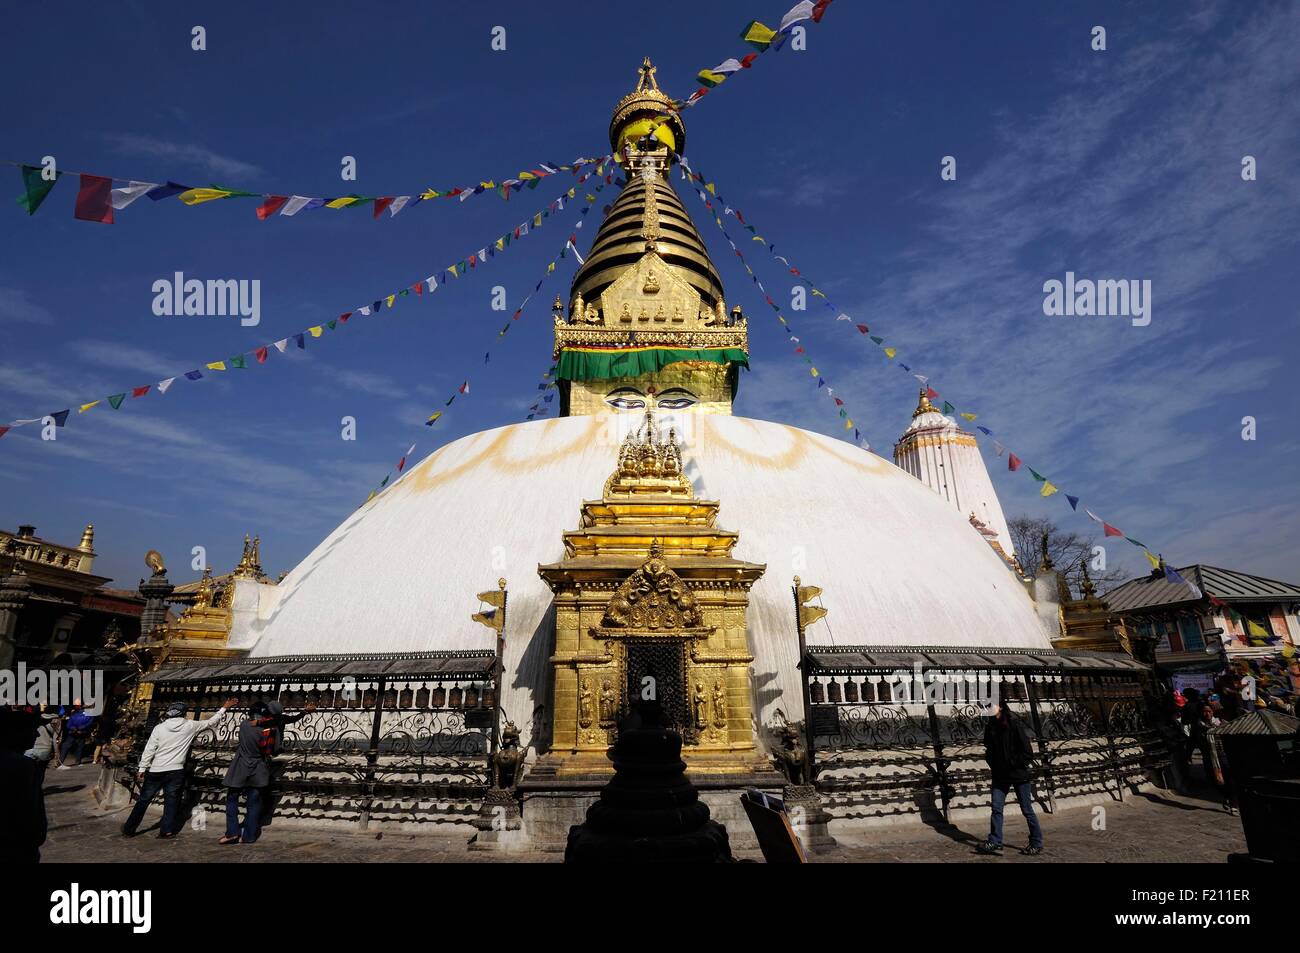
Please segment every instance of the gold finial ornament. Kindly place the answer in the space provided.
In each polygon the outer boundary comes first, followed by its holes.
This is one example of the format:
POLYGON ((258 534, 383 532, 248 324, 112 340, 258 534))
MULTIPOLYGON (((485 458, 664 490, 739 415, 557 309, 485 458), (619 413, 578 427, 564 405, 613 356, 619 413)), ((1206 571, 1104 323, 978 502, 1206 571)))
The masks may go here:
POLYGON ((938 409, 933 406, 928 396, 928 388, 923 387, 920 391, 918 405, 913 414, 913 419, 927 413, 939 413, 938 409))
POLYGON ((163 575, 166 571, 164 560, 162 555, 156 550, 151 549, 146 553, 144 561, 147 567, 151 569, 154 575, 163 575))
POLYGON ((638 71, 638 80, 635 89, 622 98, 616 107, 610 124, 610 143, 616 153, 621 153, 625 145, 635 145, 653 133, 659 144, 666 147, 670 153, 681 154, 685 147, 685 129, 674 101, 660 89, 656 77, 657 69, 647 56, 638 71))
POLYGON ((89 523, 86 526, 79 544, 78 549, 83 552, 93 552, 94 528, 93 524, 89 523))
POLYGON ((244 538, 243 551, 239 562, 231 574, 236 577, 260 579, 264 576, 260 562, 260 537, 251 538, 247 533, 244 538))

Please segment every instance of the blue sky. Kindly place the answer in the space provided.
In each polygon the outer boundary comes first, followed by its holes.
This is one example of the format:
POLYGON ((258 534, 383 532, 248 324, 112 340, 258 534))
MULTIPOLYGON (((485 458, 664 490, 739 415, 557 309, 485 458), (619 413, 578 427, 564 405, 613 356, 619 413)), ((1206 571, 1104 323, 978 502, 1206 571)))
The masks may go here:
MULTIPOLYGON (((1300 6, 1284 3, 837 3, 809 33, 807 51, 766 54, 687 113, 688 155, 771 241, 849 313, 878 331, 962 410, 971 410, 1042 474, 1178 564, 1202 561, 1300 581, 1296 364, 1300 353, 1294 287, 1300 227, 1300 6), (1070 270, 1083 277, 1151 279, 1155 306, 1149 328, 1118 318, 1045 317, 1041 284, 1070 270), (1257 156, 1259 181, 1241 181, 1241 156, 1257 156), (1092 25, 1107 27, 1108 51, 1090 50, 1092 25), (942 156, 957 157, 957 182, 940 181, 942 156), (1244 415, 1258 418, 1258 440, 1240 439, 1244 415)), ((458 185, 605 151, 609 115, 648 53, 670 94, 688 94, 696 71, 747 51, 736 35, 751 17, 774 24, 790 3, 664 3, 633 19, 608 6, 232 3, 198 13, 160 4, 87 5, 60 18, 29 4, 8 13, 13 43, 0 68, 12 104, 1 157, 126 178, 304 194, 399 194, 458 185), (339 181, 341 156, 358 158, 357 183, 339 181), (207 28, 208 50, 189 49, 194 24, 207 28), (490 49, 492 26, 506 27, 507 51, 490 49)), ((233 567, 244 532, 261 533, 267 571, 289 569, 361 502, 413 441, 421 458, 448 439, 522 419, 549 360, 549 301, 573 273, 570 258, 502 343, 489 294, 501 284, 513 311, 565 239, 569 213, 467 279, 312 343, 306 353, 76 417, 52 444, 23 427, 0 440, 0 526, 34 523, 42 535, 75 543, 85 522, 96 523, 100 572, 134 585, 145 549, 160 548, 183 582, 191 546, 204 545, 217 571, 233 567), (466 376, 473 386, 433 431, 421 423, 466 376), (338 439, 343 415, 358 418, 358 441, 338 439)), ((74 179, 64 179, 35 217, 0 208, 0 420, 31 417, 164 378, 299 331, 462 259, 568 188, 567 177, 516 196, 420 204, 393 219, 322 210, 259 223, 251 199, 196 206, 140 200, 108 227, 73 220, 74 179), (151 283, 178 270, 193 278, 260 278, 262 321, 153 315, 151 283)), ((752 315, 752 371, 743 379, 737 412, 841 436, 839 422, 695 198, 678 185, 734 299, 752 315)), ((886 453, 911 416, 916 382, 817 307, 788 317, 875 447, 886 453)), ((1044 514, 1085 533, 1092 525, 987 453, 1006 513, 1044 514)), ((789 302, 789 283, 755 243, 749 259, 776 298, 789 302)), ((1110 556, 1144 572, 1138 551, 1112 543, 1110 556)))

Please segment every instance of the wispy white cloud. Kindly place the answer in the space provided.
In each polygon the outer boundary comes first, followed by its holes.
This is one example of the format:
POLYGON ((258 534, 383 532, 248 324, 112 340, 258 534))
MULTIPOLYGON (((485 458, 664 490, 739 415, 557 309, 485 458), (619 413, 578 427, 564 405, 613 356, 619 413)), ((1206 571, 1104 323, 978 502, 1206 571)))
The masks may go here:
MULTIPOLYGON (((161 159, 200 169, 219 177, 253 176, 262 174, 262 169, 253 163, 220 154, 204 146, 194 143, 170 141, 149 135, 130 133, 112 133, 107 137, 116 150, 122 154, 161 159)), ((179 170, 174 174, 183 175, 183 170, 179 170)))
POLYGON ((54 323, 54 315, 48 308, 36 301, 24 290, 0 286, 0 323, 30 323, 46 325, 54 323))

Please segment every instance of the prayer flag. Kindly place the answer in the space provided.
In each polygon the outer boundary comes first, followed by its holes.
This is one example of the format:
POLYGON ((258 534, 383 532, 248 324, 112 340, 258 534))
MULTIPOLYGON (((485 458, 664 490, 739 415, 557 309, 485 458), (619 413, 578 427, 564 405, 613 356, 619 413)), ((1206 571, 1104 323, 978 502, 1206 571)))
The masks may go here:
POLYGON ((119 394, 107 396, 107 399, 114 410, 120 409, 125 397, 125 393, 119 393, 119 394))
POLYGON ((259 205, 255 211, 258 219, 264 221, 271 216, 275 214, 283 208, 289 200, 289 196, 281 196, 271 195, 266 197, 262 204, 259 205))
POLYGON ((761 52, 766 50, 777 33, 755 19, 745 27, 740 36, 742 40, 761 52))
POLYGON ((113 208, 111 202, 112 182, 110 178, 82 173, 80 177, 80 187, 74 211, 75 218, 80 220, 110 224, 114 221, 113 208))
POLYGON ((17 199, 17 203, 28 211, 29 216, 34 214, 56 184, 62 173, 56 171, 53 178, 47 179, 43 176, 44 168, 24 165, 20 169, 24 187, 24 194, 17 199))
POLYGON ((1021 460, 1013 453, 1008 456, 1008 469, 1013 472, 1019 469, 1021 465, 1021 460))
POLYGON ((111 204, 115 210, 121 210, 128 207, 139 198, 158 187, 156 183, 151 183, 131 181, 126 185, 111 189, 111 204))

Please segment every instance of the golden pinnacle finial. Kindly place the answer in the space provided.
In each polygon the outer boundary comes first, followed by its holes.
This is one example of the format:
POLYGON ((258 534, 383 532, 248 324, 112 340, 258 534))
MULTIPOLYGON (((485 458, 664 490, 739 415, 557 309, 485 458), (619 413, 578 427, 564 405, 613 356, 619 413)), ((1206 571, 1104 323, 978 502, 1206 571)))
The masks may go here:
POLYGON ((922 387, 920 390, 918 405, 913 414, 913 419, 926 413, 939 413, 930 401, 928 394, 928 388, 922 387))
POLYGON ((638 91, 647 90, 660 90, 655 75, 658 69, 653 65, 649 56, 646 56, 639 71, 640 75, 637 88, 638 91))
POLYGON ((88 523, 85 528, 78 548, 82 551, 89 552, 93 550, 94 528, 93 524, 88 523))

